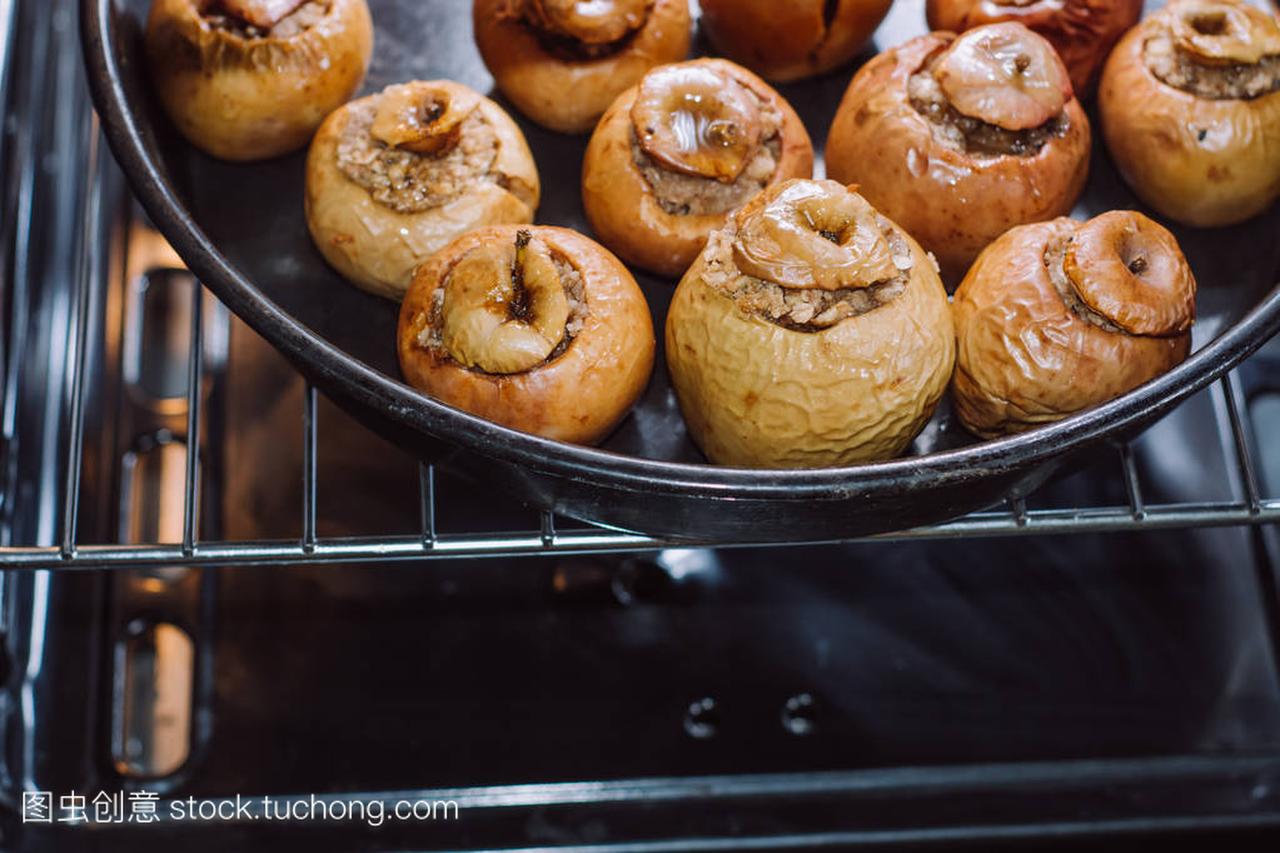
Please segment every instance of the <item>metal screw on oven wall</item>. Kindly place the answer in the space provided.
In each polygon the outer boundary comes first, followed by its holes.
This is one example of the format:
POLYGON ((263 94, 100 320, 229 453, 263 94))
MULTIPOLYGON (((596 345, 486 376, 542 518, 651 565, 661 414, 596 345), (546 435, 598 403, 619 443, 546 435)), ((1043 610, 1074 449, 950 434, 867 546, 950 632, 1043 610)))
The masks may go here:
POLYGON ((687 734, 696 739, 707 739, 712 737, 718 732, 720 721, 720 715, 718 706, 715 700, 708 696, 690 703, 684 719, 684 728, 687 734))
POLYGON ((814 732, 816 726, 817 702, 810 693, 801 693, 788 698, 782 710, 781 719, 783 727, 790 733, 797 736, 805 736, 814 732))

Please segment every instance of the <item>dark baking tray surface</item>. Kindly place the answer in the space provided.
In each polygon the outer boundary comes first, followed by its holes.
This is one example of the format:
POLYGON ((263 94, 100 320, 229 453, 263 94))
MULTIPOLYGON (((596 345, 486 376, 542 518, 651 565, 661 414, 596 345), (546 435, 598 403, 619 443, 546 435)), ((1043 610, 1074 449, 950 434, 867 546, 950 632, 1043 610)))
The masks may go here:
MULTIPOLYGON (((149 0, 82 0, 82 32, 91 84, 108 140, 147 210, 190 267, 230 307, 290 358, 323 390, 361 419, 424 458, 487 482, 541 508, 623 529, 709 540, 782 541, 848 537, 933 522, 996 503, 1011 491, 1033 488, 1066 458, 1111 437, 1128 437, 1246 357, 1280 327, 1280 213, 1274 210, 1239 227, 1214 231, 1174 228, 1201 284, 1194 355, 1182 366, 1117 401, 1022 436, 979 444, 952 423, 946 403, 903 459, 858 467, 801 471, 757 471, 709 467, 687 437, 661 356, 647 392, 635 411, 601 449, 578 448, 505 429, 430 400, 400 382, 394 343, 396 305, 358 291, 326 266, 309 239, 303 216, 304 153, 251 166, 221 163, 196 152, 177 136, 150 96, 141 49, 141 31, 149 0)), ((468 0, 370 0, 378 38, 366 92, 406 79, 449 77, 490 93, 520 122, 538 161, 545 193, 537 221, 590 232, 581 209, 579 171, 586 140, 541 130, 502 102, 473 45, 468 0)), ((780 89, 803 118, 819 150, 853 67, 780 89)), ((1092 175, 1076 215, 1089 216, 1108 209, 1140 207, 1109 164, 1095 123, 1092 175)), ((900 0, 875 38, 882 47, 924 32, 923 3, 900 0)), ((659 331, 674 283, 639 274, 659 331)))

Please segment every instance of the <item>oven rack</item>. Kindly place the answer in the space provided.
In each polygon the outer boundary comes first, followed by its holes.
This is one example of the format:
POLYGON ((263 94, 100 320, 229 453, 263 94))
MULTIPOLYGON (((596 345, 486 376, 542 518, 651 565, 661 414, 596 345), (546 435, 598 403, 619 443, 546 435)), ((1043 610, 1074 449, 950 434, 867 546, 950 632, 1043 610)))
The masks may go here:
MULTIPOLYGON (((317 390, 308 384, 299 416, 304 428, 300 538, 274 541, 218 541, 201 539, 201 420, 206 299, 190 299, 186 397, 185 471, 181 541, 156 544, 86 544, 79 540, 91 343, 94 333, 93 311, 103 306, 106 288, 122 286, 124 277, 111 271, 124 269, 121 217, 108 199, 125 195, 117 168, 105 148, 77 68, 67 83, 31 81, 28 99, 5 92, 5 101, 16 101, 17 130, 0 150, 6 169, 4 223, 0 232, 8 288, 5 351, 1 446, 5 475, 0 483, 0 568, 63 570, 187 566, 324 564, 651 551, 664 548, 739 547, 763 543, 660 539, 576 523, 571 528, 550 513, 531 510, 529 528, 501 534, 451 533, 436 526, 438 502, 433 466, 419 466, 419 531, 416 535, 332 539, 317 534, 317 390), (25 336, 34 288, 50 285, 51 272, 27 257, 41 191, 54 196, 46 201, 71 210, 67 217, 78 232, 61 263, 71 281, 61 321, 67 343, 64 360, 50 356, 45 394, 62 403, 55 460, 43 464, 42 477, 61 485, 53 501, 53 524, 45 524, 37 542, 14 542, 12 520, 18 500, 12 475, 16 453, 26 447, 15 440, 15 410, 24 359, 32 353, 25 336), (25 109, 35 109, 45 85, 59 85, 62 98, 75 101, 72 126, 54 127, 51 142, 21 121, 25 109), (48 189, 40 177, 43 145, 63 150, 76 186, 48 189)), ((1122 504, 1029 510, 1024 498, 1009 498, 1001 509, 975 513, 950 522, 871 537, 882 541, 1088 533, 1257 525, 1280 522, 1280 500, 1262 493, 1244 394, 1234 371, 1221 378, 1212 392, 1226 412, 1227 429, 1222 435, 1234 470, 1233 499, 1170 503, 1148 503, 1130 445, 1116 447, 1115 468, 1128 500, 1122 504)), ((69 37, 64 27, 52 40, 69 37)), ((5 90, 16 83, 5 74, 5 90)))

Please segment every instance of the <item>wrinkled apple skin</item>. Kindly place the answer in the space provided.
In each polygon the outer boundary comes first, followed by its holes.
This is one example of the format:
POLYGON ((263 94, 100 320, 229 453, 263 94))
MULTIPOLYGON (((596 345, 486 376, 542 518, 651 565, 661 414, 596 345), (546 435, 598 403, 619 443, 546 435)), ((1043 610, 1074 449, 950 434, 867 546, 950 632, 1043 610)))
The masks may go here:
POLYGON ((521 18, 510 14, 511 0, 473 0, 473 24, 477 48, 502 93, 524 115, 545 128, 567 134, 589 133, 618 94, 637 83, 651 68, 687 58, 692 40, 692 23, 688 0, 657 0, 640 30, 618 51, 596 59, 570 61, 548 51, 535 31, 521 18))
POLYGON ((893 458, 903 452, 931 417, 951 377, 955 353, 952 321, 946 293, 926 253, 908 236, 914 263, 908 288, 893 301, 819 332, 793 331, 740 311, 733 300, 709 287, 703 279, 705 252, 683 278, 673 297, 666 328, 666 355, 673 384, 691 436, 711 461, 723 465, 754 468, 817 468, 893 458))
POLYGON ((230 161, 255 161, 288 154, 305 146, 327 115, 351 98, 362 84, 373 53, 373 26, 365 0, 333 0, 333 9, 321 22, 287 39, 271 38, 249 39, 209 27, 199 13, 195 0, 155 0, 149 14, 145 39, 150 74, 160 102, 181 133, 195 146, 215 157, 230 161))
MULTIPOLYGON (((638 93, 638 85, 622 93, 606 113, 591 138, 583 158, 582 195, 585 213, 597 238, 626 261, 667 278, 676 279, 686 271, 704 247, 710 233, 723 225, 729 213, 680 215, 666 211, 657 200, 649 184, 632 157, 632 109, 638 93)), ((813 145, 800 117, 786 100, 759 77, 736 64, 720 59, 699 59, 689 64, 710 67, 730 76, 763 99, 772 101, 784 116, 779 136, 782 150, 771 183, 812 176, 814 161, 813 145)))
POLYGON ((439 207, 415 213, 402 213, 376 201, 366 189, 348 178, 338 166, 338 146, 350 114, 350 106, 334 111, 316 134, 307 157, 305 212, 312 239, 329 264, 349 281, 368 292, 394 300, 402 299, 416 267, 459 235, 471 229, 487 225, 532 223, 540 198, 540 182, 537 168, 522 132, 509 115, 494 102, 453 81, 431 81, 430 86, 465 90, 467 96, 479 98, 479 107, 498 136, 498 152, 491 170, 503 176, 505 186, 492 181, 479 182, 459 197, 439 207))
POLYGON ((437 289, 446 283, 449 269, 470 251, 483 245, 515 240, 519 226, 497 226, 468 232, 438 253, 419 269, 401 308, 397 338, 400 366, 408 383, 436 399, 499 424, 555 440, 588 445, 604 440, 627 414, 647 386, 652 370, 656 345, 650 310, 637 283, 621 262, 599 244, 569 229, 536 225, 530 231, 581 273, 588 310, 582 329, 559 357, 522 373, 498 376, 468 369, 449 359, 441 359, 416 343, 437 289))
POLYGON ((1035 155, 980 157, 948 148, 935 140, 928 123, 911 105, 907 91, 908 79, 933 53, 951 42, 951 35, 936 33, 922 36, 877 56, 855 75, 838 109, 826 147, 827 175, 843 183, 858 185, 860 193, 937 257, 945 282, 955 285, 984 247, 1013 226, 1069 214, 1085 185, 1088 172, 1091 135, 1088 119, 1076 98, 1065 107, 1069 128, 1064 136, 1049 140, 1035 155))
POLYGON ((1226 226, 1242 222, 1268 209, 1280 196, 1280 91, 1249 100, 1201 98, 1163 83, 1150 72, 1142 55, 1145 36, 1158 26, 1159 14, 1145 20, 1122 39, 1106 64, 1099 89, 1099 106, 1103 134, 1110 154, 1127 183, 1142 200, 1165 216, 1185 224, 1202 227, 1226 226))
POLYGON ((952 392, 953 410, 969 431, 986 438, 1019 432, 1066 417, 1119 396, 1172 369, 1186 358, 1190 345, 1190 332, 1164 337, 1134 335, 1100 328, 1077 315, 1065 304, 1049 278, 1044 259, 1047 244, 1076 233, 1080 223, 1065 218, 1014 228, 984 251, 955 293, 953 308, 958 347, 952 392))

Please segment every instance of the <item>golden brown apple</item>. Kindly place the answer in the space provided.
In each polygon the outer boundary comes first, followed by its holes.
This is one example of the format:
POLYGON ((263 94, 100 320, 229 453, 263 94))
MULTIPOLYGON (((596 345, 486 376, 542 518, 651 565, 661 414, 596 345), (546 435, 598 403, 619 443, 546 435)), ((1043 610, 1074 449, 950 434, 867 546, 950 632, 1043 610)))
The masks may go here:
POLYGON ((1115 49, 1104 70, 1098 97, 1103 131, 1112 159, 1137 195, 1162 214, 1183 223, 1202 227, 1235 224, 1263 212, 1280 196, 1280 22, 1251 5, 1223 0, 1176 0, 1132 29, 1115 49))
POLYGON ((611 102, 655 66, 687 58, 692 38, 688 0, 473 0, 473 22, 477 46, 498 87, 520 112, 546 128, 565 133, 584 133, 592 129, 611 102))
POLYGON ((807 131, 791 106, 771 87, 751 72, 726 60, 705 59, 654 68, 637 86, 624 92, 609 109, 591 138, 584 158, 582 184, 583 202, 588 219, 599 239, 627 261, 672 279, 683 274, 704 246, 709 234, 724 223, 727 216, 764 188, 788 178, 812 176, 813 150, 807 131))
POLYGON ((1065 218, 1014 228, 984 251, 955 294, 954 307, 958 352, 953 389, 954 411, 969 430, 985 438, 1014 433, 1057 420, 1112 399, 1170 370, 1186 358, 1195 314, 1195 279, 1174 237, 1161 225, 1134 211, 1112 211, 1083 223, 1065 218))
POLYGON ((1016 22, 976 28, 958 36, 942 32, 919 37, 877 56, 854 76, 836 115, 826 148, 828 174, 840 182, 859 185, 859 192, 937 257, 945 282, 956 284, 985 245, 1013 226, 1067 214, 1086 185, 1091 139, 1088 120, 1072 91, 1066 70, 1048 42, 1016 22))
POLYGON ((366 0, 224 0, 154 0, 148 20, 145 41, 151 79, 163 107, 183 135, 195 146, 218 158, 234 161, 260 160, 289 153, 305 146, 326 116, 353 96, 364 80, 373 49, 373 31, 366 0))
POLYGON ((329 263, 356 286, 391 299, 401 299, 418 265, 465 231, 484 225, 531 222, 539 202, 541 184, 531 153, 518 126, 498 105, 463 84, 442 80, 395 85, 334 111, 316 135, 307 159, 306 216, 314 242, 329 263))
POLYGON ((649 309, 637 284, 625 267, 603 247, 570 230, 553 227, 494 226, 466 233, 419 268, 401 309, 397 339, 401 368, 410 385, 443 402, 508 427, 571 443, 592 444, 604 439, 626 415, 649 382, 656 344, 649 309))
POLYGON ((945 291, 931 260, 909 235, 853 191, 833 181, 791 180, 764 191, 716 232, 676 290, 668 315, 665 350, 673 384, 691 436, 713 463, 745 467, 790 468, 837 466, 894 457, 904 450, 931 416, 951 376, 955 350, 951 315, 945 291))

